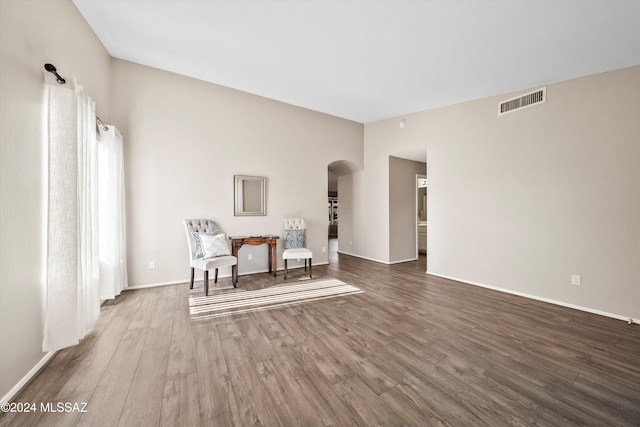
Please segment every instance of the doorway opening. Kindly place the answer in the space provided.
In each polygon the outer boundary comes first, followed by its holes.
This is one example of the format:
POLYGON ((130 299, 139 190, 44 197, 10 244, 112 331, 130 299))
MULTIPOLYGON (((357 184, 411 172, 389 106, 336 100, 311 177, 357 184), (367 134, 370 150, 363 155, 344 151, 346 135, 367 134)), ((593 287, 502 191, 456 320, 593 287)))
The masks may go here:
POLYGON ((416 210, 417 214, 416 219, 416 259, 418 259, 420 255, 427 255, 427 234, 428 230, 427 209, 427 197, 428 181, 426 175, 416 174, 416 210))
POLYGON ((328 259, 329 263, 335 262, 339 249, 339 239, 349 238, 352 232, 353 212, 353 195, 352 182, 349 176, 363 168, 350 161, 346 160, 336 160, 327 165, 328 196, 327 209, 327 245, 329 249, 328 259), (340 200, 340 207, 338 207, 338 200, 340 200))
POLYGON ((329 224, 328 235, 329 239, 338 237, 338 201, 337 192, 331 192, 330 190, 328 200, 328 208, 329 224))

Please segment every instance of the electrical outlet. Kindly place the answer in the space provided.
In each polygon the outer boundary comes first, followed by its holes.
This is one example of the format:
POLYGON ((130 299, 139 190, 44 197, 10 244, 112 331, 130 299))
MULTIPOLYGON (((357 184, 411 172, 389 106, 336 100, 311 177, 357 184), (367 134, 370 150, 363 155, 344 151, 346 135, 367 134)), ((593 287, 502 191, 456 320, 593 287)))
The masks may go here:
POLYGON ((572 276, 571 274, 571 284, 574 285, 580 286, 581 284, 581 277, 582 276, 573 274, 572 276))
POLYGON ((251 253, 250 252, 247 256, 248 260, 252 260, 252 258, 253 258, 251 253))
POLYGON ((325 253, 326 251, 326 247, 323 246, 322 248, 322 252, 325 253))
POLYGON ((155 261, 149 261, 148 268, 151 269, 151 270, 156 268, 156 266, 155 261))

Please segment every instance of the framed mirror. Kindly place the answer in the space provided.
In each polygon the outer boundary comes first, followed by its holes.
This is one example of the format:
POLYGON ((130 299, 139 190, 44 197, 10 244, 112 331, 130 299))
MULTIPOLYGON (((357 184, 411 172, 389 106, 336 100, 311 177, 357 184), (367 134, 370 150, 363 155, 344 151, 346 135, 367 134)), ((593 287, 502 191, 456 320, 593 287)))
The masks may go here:
POLYGON ((235 197, 234 212, 235 216, 262 216, 266 215, 266 177, 251 176, 243 175, 234 175, 234 193, 235 197))

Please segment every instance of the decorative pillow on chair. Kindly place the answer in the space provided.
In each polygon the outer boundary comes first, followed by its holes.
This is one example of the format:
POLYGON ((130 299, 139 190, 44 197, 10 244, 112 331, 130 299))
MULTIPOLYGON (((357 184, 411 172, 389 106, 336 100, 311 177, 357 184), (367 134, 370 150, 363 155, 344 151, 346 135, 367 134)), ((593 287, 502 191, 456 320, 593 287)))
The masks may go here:
POLYGON ((204 257, 204 251, 202 246, 202 242, 199 236, 203 234, 210 235, 215 235, 220 233, 216 230, 216 231, 203 233, 199 232, 191 232, 191 237, 195 254, 194 255, 195 259, 204 257))
POLYGON ((202 244, 198 232, 191 232, 191 237, 192 243, 194 250, 194 257, 197 258, 201 258, 205 255, 202 249, 202 244))
POLYGON ((306 236, 305 229, 294 229, 292 230, 284 230, 285 249, 306 248, 306 236))
POLYGON ((199 235, 199 239, 201 243, 204 256, 205 259, 217 257, 222 256, 231 255, 225 234, 219 234, 213 235, 201 233, 199 235))

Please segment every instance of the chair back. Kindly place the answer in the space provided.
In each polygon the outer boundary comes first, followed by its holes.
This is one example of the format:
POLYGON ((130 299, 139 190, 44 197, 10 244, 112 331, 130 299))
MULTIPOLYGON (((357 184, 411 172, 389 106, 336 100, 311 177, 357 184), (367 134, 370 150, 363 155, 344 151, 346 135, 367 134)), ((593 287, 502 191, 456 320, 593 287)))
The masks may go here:
POLYGON ((283 229, 286 230, 306 229, 306 224, 304 218, 285 218, 283 222, 284 224, 283 229))
POLYGON ((184 219, 183 221, 185 228, 189 248, 190 260, 193 261, 196 257, 196 247, 198 239, 197 233, 207 233, 216 234, 221 231, 215 222, 209 219, 184 219))

